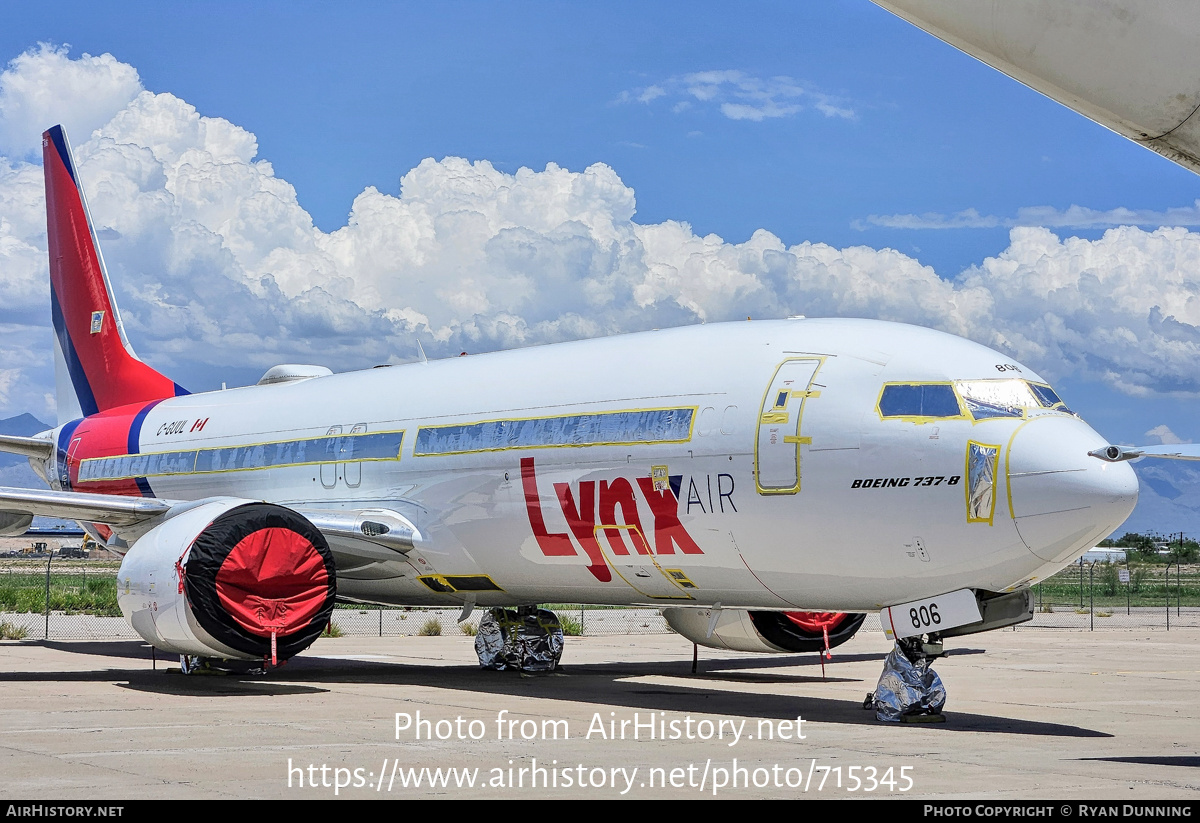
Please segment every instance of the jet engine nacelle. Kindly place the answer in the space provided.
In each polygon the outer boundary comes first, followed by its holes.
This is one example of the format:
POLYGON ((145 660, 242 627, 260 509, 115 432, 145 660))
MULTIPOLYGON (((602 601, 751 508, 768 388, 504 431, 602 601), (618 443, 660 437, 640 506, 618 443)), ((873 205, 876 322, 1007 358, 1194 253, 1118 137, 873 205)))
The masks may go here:
POLYGON ((664 617, 671 628, 692 642, 709 647, 736 651, 780 653, 820 652, 826 649, 826 630, 828 634, 828 649, 848 641, 862 625, 866 614, 826 614, 799 612, 782 612, 723 609, 718 612, 715 627, 709 632, 713 609, 668 608, 663 610, 664 617))
POLYGON ((140 537, 125 556, 118 574, 118 602, 125 618, 143 638, 157 648, 176 653, 228 659, 288 659, 309 646, 321 633, 333 610, 336 587, 334 559, 321 532, 300 514, 281 506, 230 498, 203 501, 170 517, 140 537))

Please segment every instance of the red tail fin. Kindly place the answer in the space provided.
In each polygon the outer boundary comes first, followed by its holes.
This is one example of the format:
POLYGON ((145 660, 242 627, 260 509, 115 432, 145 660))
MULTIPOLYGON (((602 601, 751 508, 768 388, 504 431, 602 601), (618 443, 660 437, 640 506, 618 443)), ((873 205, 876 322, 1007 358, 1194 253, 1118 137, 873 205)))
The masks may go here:
POLYGON ((52 312, 56 347, 56 376, 60 422, 120 406, 185 394, 185 390, 138 359, 129 346, 113 296, 65 132, 59 125, 43 133, 43 153, 46 193, 52 312))

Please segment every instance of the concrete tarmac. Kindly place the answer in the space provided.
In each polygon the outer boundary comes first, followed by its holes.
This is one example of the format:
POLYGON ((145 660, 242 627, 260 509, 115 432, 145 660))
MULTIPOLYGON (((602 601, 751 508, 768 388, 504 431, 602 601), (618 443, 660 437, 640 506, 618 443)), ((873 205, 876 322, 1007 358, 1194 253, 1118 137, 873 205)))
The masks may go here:
POLYGON ((171 798, 666 798, 895 798, 1126 801, 1200 799, 1199 629, 1089 632, 1025 629, 957 639, 936 667, 949 693, 943 725, 882 724, 860 706, 877 681, 889 643, 877 632, 864 632, 836 650, 823 678, 817 655, 767 657, 700 650, 699 673, 691 674, 692 646, 677 636, 567 638, 562 674, 535 676, 479 670, 470 637, 322 638, 310 650, 267 676, 184 677, 175 659, 151 663, 148 647, 138 642, 0 642, 0 798, 30 800, 171 798))

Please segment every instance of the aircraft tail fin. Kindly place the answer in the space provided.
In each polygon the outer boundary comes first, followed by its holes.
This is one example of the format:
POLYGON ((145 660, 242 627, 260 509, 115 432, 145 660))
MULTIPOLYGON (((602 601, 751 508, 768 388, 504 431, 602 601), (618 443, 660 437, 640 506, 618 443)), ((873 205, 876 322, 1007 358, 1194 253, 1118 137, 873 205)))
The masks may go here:
POLYGON ((59 424, 119 406, 187 394, 186 390, 138 359, 127 341, 66 135, 61 126, 55 126, 43 133, 43 154, 45 179, 52 318, 55 333, 56 385, 59 424))

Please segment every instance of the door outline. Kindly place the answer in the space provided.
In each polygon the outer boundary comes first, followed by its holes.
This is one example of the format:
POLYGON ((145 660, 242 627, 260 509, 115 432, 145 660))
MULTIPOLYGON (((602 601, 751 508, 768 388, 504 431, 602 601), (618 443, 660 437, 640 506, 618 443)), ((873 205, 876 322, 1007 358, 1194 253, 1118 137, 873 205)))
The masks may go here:
POLYGON ((613 572, 635 591, 646 597, 657 600, 692 600, 696 599, 663 569, 638 526, 631 524, 594 525, 593 535, 607 564, 613 572), (648 559, 662 577, 679 594, 655 594, 644 590, 636 585, 621 572, 610 542, 601 533, 608 529, 619 529, 632 531, 631 538, 634 542, 635 552, 640 544, 647 552, 625 555, 627 565, 632 565, 631 560, 643 561, 639 565, 645 565, 644 561, 648 559))
POLYGON ((811 445, 811 438, 800 435, 803 415, 809 399, 819 398, 822 392, 811 389, 827 357, 819 355, 788 357, 777 365, 765 389, 755 430, 754 451, 754 473, 756 489, 759 494, 797 494, 801 488, 801 445, 811 445), (794 433, 784 435, 784 442, 795 445, 795 484, 785 487, 764 487, 761 482, 759 447, 763 425, 785 424, 790 423, 790 408, 796 408, 796 422, 794 433), (781 371, 790 363, 816 363, 804 389, 798 390, 791 388, 786 390, 786 398, 783 389, 772 390, 781 371), (801 400, 795 407, 791 402, 796 399, 801 400))
MULTIPOLYGON (((331 489, 335 487, 339 478, 339 464, 337 460, 339 453, 335 451, 333 455, 333 461, 321 463, 319 469, 320 478, 322 486, 327 489, 331 489)), ((341 425, 334 425, 329 428, 325 437, 331 437, 342 434, 343 430, 341 425)))
MULTIPOLYGON (((357 488, 361 483, 362 462, 356 460, 341 463, 344 481, 347 486, 351 488, 357 488)), ((351 428, 350 435, 362 434, 367 432, 367 423, 357 423, 351 428)))
POLYGON ((68 490, 72 489, 71 472, 72 463, 74 463, 78 472, 79 461, 75 454, 83 440, 83 436, 76 436, 71 441, 68 446, 67 452, 60 468, 60 484, 62 489, 68 490))

